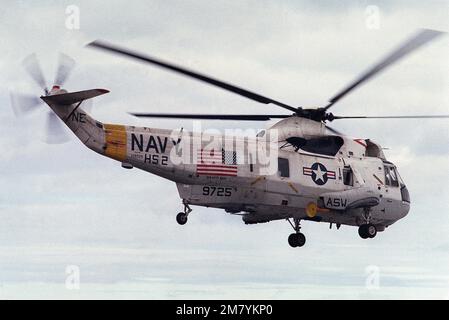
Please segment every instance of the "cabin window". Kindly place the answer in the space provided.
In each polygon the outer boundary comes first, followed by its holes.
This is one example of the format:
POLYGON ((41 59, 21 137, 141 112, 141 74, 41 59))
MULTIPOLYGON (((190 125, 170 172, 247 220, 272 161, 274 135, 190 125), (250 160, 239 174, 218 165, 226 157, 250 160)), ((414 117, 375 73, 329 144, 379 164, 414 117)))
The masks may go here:
POLYGON ((285 158, 278 158, 278 173, 280 177, 289 177, 289 160, 285 158))
POLYGON ((385 184, 388 186, 399 187, 399 181, 398 176, 396 170, 393 166, 384 166, 385 176, 385 184))
POLYGON ((249 166, 250 172, 253 172, 254 171, 253 158, 251 152, 249 155, 249 163, 250 161, 249 166))
POLYGON ((343 169, 343 181, 344 185, 353 186, 353 172, 350 166, 345 166, 343 169))
POLYGON ((300 149, 304 151, 312 153, 325 155, 330 156, 335 156, 338 152, 342 146, 344 142, 342 138, 338 136, 326 136, 320 137, 307 139, 300 137, 290 137, 286 139, 286 142, 294 147, 296 152, 300 149))

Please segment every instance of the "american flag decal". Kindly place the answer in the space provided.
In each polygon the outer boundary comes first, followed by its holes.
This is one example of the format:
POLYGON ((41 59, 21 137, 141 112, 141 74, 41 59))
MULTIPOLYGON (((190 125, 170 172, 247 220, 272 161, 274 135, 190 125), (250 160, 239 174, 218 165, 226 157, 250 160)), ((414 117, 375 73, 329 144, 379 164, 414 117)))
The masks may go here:
POLYGON ((222 148, 220 151, 212 149, 213 150, 204 150, 202 149, 198 151, 197 175, 220 176, 237 176, 237 159, 235 151, 226 151, 222 148))

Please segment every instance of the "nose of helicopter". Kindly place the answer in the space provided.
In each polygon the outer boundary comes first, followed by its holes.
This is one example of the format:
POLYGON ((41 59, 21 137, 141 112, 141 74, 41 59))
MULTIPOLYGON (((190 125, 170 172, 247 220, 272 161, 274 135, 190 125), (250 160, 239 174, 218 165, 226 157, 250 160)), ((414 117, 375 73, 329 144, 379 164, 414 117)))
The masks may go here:
POLYGON ((405 217, 409 212, 410 208, 410 197, 409 192, 405 184, 403 183, 402 182, 400 190, 401 196, 400 210, 399 210, 401 213, 401 218, 405 217))

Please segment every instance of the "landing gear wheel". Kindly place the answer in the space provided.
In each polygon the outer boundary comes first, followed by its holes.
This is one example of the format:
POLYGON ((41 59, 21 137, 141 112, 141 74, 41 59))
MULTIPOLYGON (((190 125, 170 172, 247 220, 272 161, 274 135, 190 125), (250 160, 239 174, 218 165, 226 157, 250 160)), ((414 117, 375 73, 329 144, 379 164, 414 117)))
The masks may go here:
POLYGON ((298 233, 297 236, 297 246, 300 247, 304 246, 306 242, 306 239, 304 234, 300 233, 298 233))
POLYGON ((290 234, 288 238, 288 242, 291 247, 301 247, 305 245, 306 241, 305 235, 299 232, 301 228, 300 223, 300 219, 298 218, 293 218, 293 223, 289 220, 291 219, 286 219, 292 227, 294 229, 295 233, 290 234))
POLYGON ((374 225, 370 224, 368 224, 366 228, 366 234, 367 234, 369 238, 374 238, 377 234, 377 229, 374 225))
POLYGON ((184 225, 186 224, 188 220, 188 216, 191 211, 192 213, 192 209, 189 206, 189 204, 187 200, 183 199, 184 210, 183 212, 179 212, 176 217, 176 220, 179 225, 184 225))
POLYGON ((305 234, 299 233, 292 233, 294 234, 290 234, 288 238, 288 242, 291 247, 301 247, 305 245, 306 239, 304 235, 305 234))
POLYGON ((185 225, 187 223, 188 219, 187 214, 183 212, 179 212, 176 217, 176 220, 179 225, 185 225))
POLYGON ((370 238, 374 238, 377 234, 377 228, 372 224, 364 224, 359 227, 358 232, 361 238, 365 239, 370 238))
POLYGON ((291 234, 290 234, 288 238, 288 242, 290 246, 294 248, 297 247, 297 234, 295 233, 291 234))
POLYGON ((363 239, 367 239, 368 237, 366 230, 366 225, 361 225, 358 230, 359 236, 363 239))

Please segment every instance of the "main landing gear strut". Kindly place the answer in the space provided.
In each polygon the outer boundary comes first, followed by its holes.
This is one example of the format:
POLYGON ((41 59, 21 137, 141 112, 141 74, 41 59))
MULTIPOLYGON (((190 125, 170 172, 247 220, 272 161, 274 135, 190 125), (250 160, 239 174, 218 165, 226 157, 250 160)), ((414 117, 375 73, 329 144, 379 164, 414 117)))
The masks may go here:
POLYGON ((370 218, 371 218, 370 214, 369 209, 366 209, 364 213, 365 223, 361 225, 360 224, 358 231, 359 235, 362 239, 373 238, 377 235, 377 230, 376 226, 370 223, 370 218))
POLYGON ((193 210, 189 207, 188 203, 184 200, 183 201, 184 208, 183 212, 179 212, 176 217, 176 220, 179 225, 185 225, 187 222, 189 213, 193 210))
POLYGON ((288 242, 291 247, 301 247, 305 245, 306 239, 304 234, 300 233, 301 226, 300 225, 300 219, 298 218, 293 218, 293 224, 290 219, 287 219, 287 220, 295 231, 295 233, 290 234, 288 238, 288 242))

